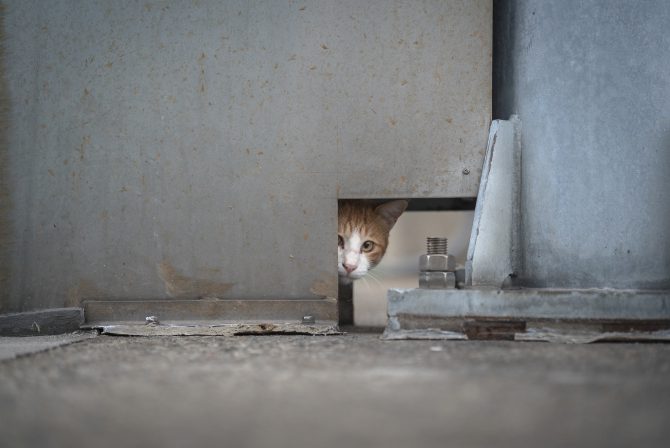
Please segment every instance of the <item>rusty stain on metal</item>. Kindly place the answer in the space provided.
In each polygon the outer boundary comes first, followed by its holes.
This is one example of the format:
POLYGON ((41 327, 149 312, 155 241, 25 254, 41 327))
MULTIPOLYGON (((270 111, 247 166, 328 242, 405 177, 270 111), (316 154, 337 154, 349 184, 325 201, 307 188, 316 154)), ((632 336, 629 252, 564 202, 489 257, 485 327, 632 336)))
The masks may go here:
POLYGON ((98 299, 104 297, 104 295, 97 287, 94 283, 86 279, 80 279, 77 283, 69 288, 68 287, 65 303, 65 307, 76 307, 81 306, 82 301, 86 299, 98 299))
POLYGON ((465 319, 462 324, 463 331, 470 340, 514 340, 516 333, 522 333, 526 331, 526 322, 522 320, 507 320, 485 319, 465 319))
POLYGON ((85 159, 86 151, 87 146, 89 146, 91 142, 91 137, 92 136, 89 135, 82 137, 82 141, 78 148, 77 147, 77 151, 79 155, 79 160, 83 161, 85 159))
POLYGON ((337 281, 332 274, 327 274, 320 279, 314 282, 309 291, 318 296, 325 297, 337 297, 337 281))
POLYGON ((171 297, 180 298, 184 298, 206 296, 222 296, 235 284, 214 281, 205 279, 193 278, 185 276, 179 273, 169 261, 165 260, 158 264, 158 272, 159 276, 164 283, 166 292, 171 297))
POLYGON ((197 62, 199 66, 200 70, 199 74, 198 91, 203 94, 206 92, 205 68, 204 63, 207 57, 203 51, 199 57, 198 56, 197 62))

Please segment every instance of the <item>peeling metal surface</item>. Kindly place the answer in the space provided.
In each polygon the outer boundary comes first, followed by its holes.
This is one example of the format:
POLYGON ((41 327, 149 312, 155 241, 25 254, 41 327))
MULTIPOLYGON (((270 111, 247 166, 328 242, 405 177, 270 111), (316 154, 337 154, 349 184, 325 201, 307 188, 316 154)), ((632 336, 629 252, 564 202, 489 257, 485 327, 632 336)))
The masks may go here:
POLYGON ((164 323, 156 325, 144 325, 136 323, 123 323, 97 324, 87 326, 87 327, 99 330, 101 334, 123 336, 227 336, 295 334, 321 336, 343 334, 339 330, 335 322, 319 323, 306 325, 301 323, 274 321, 258 322, 202 323, 164 323))

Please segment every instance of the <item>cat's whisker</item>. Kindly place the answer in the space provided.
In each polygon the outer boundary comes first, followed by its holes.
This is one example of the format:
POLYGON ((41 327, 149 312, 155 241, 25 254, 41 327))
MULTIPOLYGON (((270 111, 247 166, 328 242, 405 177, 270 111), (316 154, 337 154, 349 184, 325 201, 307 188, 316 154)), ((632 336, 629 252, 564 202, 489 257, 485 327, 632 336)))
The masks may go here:
MULTIPOLYGON (((382 279, 388 274, 383 267, 382 269, 375 268, 375 270, 374 272, 376 277, 382 279)), ((372 273, 369 270, 368 274, 372 273)))
POLYGON ((379 279, 378 279, 370 272, 368 272, 368 277, 375 281, 380 288, 383 288, 383 286, 379 279))
POLYGON ((380 272, 374 272, 374 273, 370 271, 369 270, 367 274, 372 278, 378 281, 380 280, 379 273, 380 272))

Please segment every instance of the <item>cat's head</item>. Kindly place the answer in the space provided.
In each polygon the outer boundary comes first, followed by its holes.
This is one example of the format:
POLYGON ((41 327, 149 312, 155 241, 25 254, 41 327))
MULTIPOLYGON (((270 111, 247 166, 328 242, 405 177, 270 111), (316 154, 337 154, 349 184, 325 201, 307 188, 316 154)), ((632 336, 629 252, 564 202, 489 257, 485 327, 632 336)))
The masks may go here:
POLYGON ((368 271, 378 264, 384 255, 388 246, 388 237, 391 229, 408 204, 407 200, 395 200, 378 205, 374 205, 364 201, 341 201, 338 214, 338 274, 341 283, 349 283, 366 275, 368 271))

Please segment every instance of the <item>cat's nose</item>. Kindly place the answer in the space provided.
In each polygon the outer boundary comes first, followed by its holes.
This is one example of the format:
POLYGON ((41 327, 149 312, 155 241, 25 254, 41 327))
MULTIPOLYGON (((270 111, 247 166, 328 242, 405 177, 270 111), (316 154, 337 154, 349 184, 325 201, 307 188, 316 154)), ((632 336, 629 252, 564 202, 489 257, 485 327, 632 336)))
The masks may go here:
POLYGON ((354 264, 343 263, 343 266, 347 273, 350 273, 356 270, 357 266, 358 265, 354 264))

